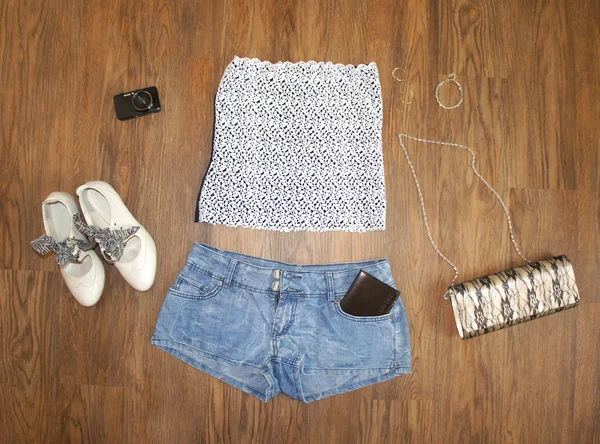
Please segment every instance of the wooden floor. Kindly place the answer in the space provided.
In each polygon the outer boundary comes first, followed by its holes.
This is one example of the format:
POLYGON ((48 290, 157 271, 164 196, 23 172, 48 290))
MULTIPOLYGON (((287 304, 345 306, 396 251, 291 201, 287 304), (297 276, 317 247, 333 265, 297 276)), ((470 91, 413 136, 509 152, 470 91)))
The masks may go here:
MULTIPOLYGON (((408 443, 600 443, 600 203, 600 129, 600 5, 597 1, 537 0, 369 1, 151 1, 6 0, 0 6, 0 434, 2 442, 185 443, 408 443), (298 263, 353 261, 388 256, 406 305, 412 343, 413 374, 306 405, 282 395, 266 404, 187 365, 149 344, 159 310, 194 241, 258 256, 298 263), (215 95, 223 70, 235 54, 273 61, 323 60, 355 64, 376 61, 380 73, 384 106, 383 144, 388 202, 387 231, 365 234, 333 233, 281 233, 194 224, 195 199, 210 158, 215 95), (524 254, 535 259, 566 253, 573 261, 582 299, 578 308, 468 341, 459 340, 450 305, 441 298, 454 273, 431 249, 421 219, 416 191, 395 134, 399 133, 468 144, 478 151, 480 171, 508 202, 524 254), (148 293, 137 293, 108 265, 104 296, 93 309, 78 305, 66 288, 52 257, 40 258, 28 243, 43 232, 40 203, 52 190, 74 191, 78 185, 95 178, 110 182, 154 238, 159 251, 156 284, 148 293), (129 123, 115 120, 112 95, 150 84, 159 87, 164 111, 129 123), (435 85, 453 71, 464 89, 464 105, 450 112, 439 108, 434 99, 435 85), (404 84, 392 80, 393 67, 403 67, 408 75, 404 84), (403 105, 412 91, 414 103, 403 105)), ((521 264, 511 248, 501 209, 470 171, 466 153, 411 143, 407 145, 420 176, 435 239, 467 279, 521 264)), ((449 87, 441 99, 457 99, 449 87)))

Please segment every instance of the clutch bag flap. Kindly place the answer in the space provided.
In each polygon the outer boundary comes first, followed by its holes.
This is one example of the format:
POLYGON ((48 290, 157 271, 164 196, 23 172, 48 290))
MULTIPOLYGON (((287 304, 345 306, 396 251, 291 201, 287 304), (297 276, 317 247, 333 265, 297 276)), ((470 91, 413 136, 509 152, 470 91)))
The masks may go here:
POLYGON ((572 265, 568 258, 564 255, 530 263, 452 286, 448 290, 448 296, 451 300, 457 327, 461 338, 466 339, 573 307, 579 303, 579 296, 572 265))

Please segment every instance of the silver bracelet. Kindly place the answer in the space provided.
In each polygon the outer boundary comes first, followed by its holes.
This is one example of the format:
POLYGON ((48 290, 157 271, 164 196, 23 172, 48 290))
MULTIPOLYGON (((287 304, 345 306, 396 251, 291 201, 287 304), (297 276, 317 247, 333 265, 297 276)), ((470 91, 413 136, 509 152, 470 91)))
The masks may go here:
POLYGON ((463 101, 463 91, 461 85, 457 82, 456 78, 457 78, 455 73, 448 74, 448 78, 440 82, 437 86, 435 92, 435 97, 437 102, 439 106, 447 110, 455 109, 461 105, 463 101), (459 101, 455 104, 451 106, 447 106, 441 103, 439 96, 439 91, 442 85, 447 82, 454 82, 457 86, 459 90, 460 96, 459 101))

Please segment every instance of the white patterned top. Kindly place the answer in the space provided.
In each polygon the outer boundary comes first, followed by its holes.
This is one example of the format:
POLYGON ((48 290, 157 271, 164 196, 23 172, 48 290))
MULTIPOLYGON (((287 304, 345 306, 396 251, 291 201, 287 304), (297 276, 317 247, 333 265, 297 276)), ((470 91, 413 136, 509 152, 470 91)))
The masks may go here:
POLYGON ((359 232, 385 229, 386 205, 382 147, 382 101, 378 70, 375 63, 355 66, 320 62, 276 63, 236 57, 225 70, 216 98, 213 156, 201 189, 195 221, 281 231, 324 231, 339 230, 359 232))

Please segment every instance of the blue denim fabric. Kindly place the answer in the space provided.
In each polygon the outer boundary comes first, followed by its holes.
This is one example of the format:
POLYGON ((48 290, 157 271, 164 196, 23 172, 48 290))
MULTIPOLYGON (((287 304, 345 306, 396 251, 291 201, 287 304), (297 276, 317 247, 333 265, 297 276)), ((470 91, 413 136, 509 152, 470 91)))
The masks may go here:
POLYGON ((322 265, 295 265, 261 259, 195 244, 184 268, 168 292, 158 319, 152 343, 197 368, 265 401, 282 392, 305 403, 396 377, 411 371, 411 351, 407 321, 400 298, 389 314, 373 317, 356 317, 342 312, 339 303, 361 269, 395 288, 389 262, 384 259, 358 263, 322 265))

